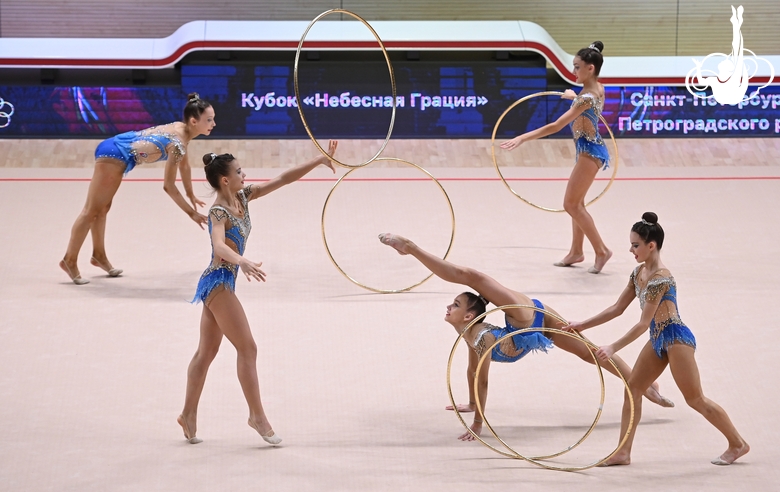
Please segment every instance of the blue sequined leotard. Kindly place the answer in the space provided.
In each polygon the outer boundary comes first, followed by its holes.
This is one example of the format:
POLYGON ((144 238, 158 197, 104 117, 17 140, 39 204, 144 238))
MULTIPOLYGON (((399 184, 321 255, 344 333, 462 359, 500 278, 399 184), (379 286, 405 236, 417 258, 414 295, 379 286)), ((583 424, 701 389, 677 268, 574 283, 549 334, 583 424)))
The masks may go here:
POLYGON ((123 133, 102 141, 97 147, 95 153, 95 158, 110 158, 122 161, 125 165, 125 175, 138 164, 155 162, 169 159, 172 155, 177 162, 186 154, 186 148, 177 135, 168 131, 163 131, 163 127, 155 127, 140 131, 131 131, 123 133))
MULTIPOLYGON (((491 352, 491 361, 510 363, 518 360, 530 352, 540 350, 544 352, 553 347, 553 342, 540 331, 534 331, 518 334, 506 339, 494 347, 491 352)), ((523 329, 512 326, 506 319, 506 327, 502 328, 484 322, 482 328, 475 338, 473 347, 480 358, 487 347, 491 345, 498 339, 508 334, 523 329)), ((544 312, 536 311, 530 328, 539 328, 544 326, 544 312)), ((537 308, 544 309, 543 303, 535 299, 531 299, 537 308)))
MULTIPOLYGON (((239 255, 243 255, 248 237, 251 230, 251 222, 248 209, 248 199, 251 193, 251 184, 236 194, 239 199, 243 209, 243 218, 236 217, 225 208, 218 205, 213 205, 209 211, 209 233, 212 229, 212 219, 220 220, 229 219, 229 227, 226 223, 225 236, 225 243, 239 255)), ((210 265, 203 273, 198 283, 193 303, 202 302, 207 303, 208 298, 218 287, 227 289, 232 292, 235 290, 235 283, 238 271, 238 266, 219 258, 214 258, 213 240, 212 243, 212 260, 210 265)))
POLYGON ((571 123, 571 128, 575 144, 576 152, 575 161, 579 157, 580 153, 584 153, 599 161, 602 165, 602 169, 607 169, 609 165, 610 156, 607 148, 598 130, 599 117, 602 112, 604 101, 591 94, 586 93, 575 96, 571 107, 579 107, 584 106, 588 107, 571 123))
POLYGON ((675 343, 682 343, 696 348, 695 338, 691 331, 680 319, 677 304, 676 282, 667 269, 658 270, 649 278, 644 286, 640 286, 639 273, 645 266, 640 264, 631 274, 630 281, 634 287, 636 296, 640 301, 640 306, 643 310, 647 301, 654 302, 661 296, 661 301, 650 324, 650 341, 658 357, 662 358, 668 347, 675 343))

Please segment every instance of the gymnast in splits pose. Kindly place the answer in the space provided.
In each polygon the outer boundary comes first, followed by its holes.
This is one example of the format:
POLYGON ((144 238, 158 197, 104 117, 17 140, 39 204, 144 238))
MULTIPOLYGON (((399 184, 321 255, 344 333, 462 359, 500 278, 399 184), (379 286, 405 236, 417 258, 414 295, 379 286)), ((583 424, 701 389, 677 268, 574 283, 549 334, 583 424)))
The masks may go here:
MULTIPOLYGON (((602 360, 615 357, 615 353, 635 340, 649 328, 649 339, 641 350, 629 379, 629 384, 635 403, 633 426, 626 442, 604 465, 630 465, 632 446, 642 411, 640 395, 658 378, 668 365, 673 377, 689 406, 701 414, 727 438, 728 449, 711 463, 718 465, 729 465, 749 451, 750 447, 740 435, 724 410, 716 403, 703 395, 698 367, 694 357, 696 341, 691 331, 680 319, 677 304, 676 281, 659 257, 664 239, 664 232, 655 213, 646 212, 640 221, 633 225, 630 234, 630 251, 640 265, 634 269, 625 288, 615 304, 584 322, 572 322, 564 329, 580 331, 602 324, 622 314, 635 297, 640 298, 641 319, 623 336, 614 343, 600 347, 595 354, 602 360)), ((631 414, 627 397, 624 402, 620 434, 621 438, 627 433, 631 414)))
POLYGON ((192 139, 200 135, 208 135, 215 126, 215 115, 213 107, 195 93, 191 93, 184 108, 182 121, 162 125, 139 131, 132 131, 117 135, 101 142, 95 150, 96 161, 85 205, 72 227, 70 239, 64 256, 59 265, 76 285, 88 284, 88 280, 82 278, 77 264, 79 252, 87 235, 91 231, 93 249, 90 264, 105 270, 110 277, 116 277, 123 273, 121 269, 114 268, 105 251, 105 238, 106 218, 114 197, 125 175, 138 164, 166 161, 164 173, 164 190, 185 213, 202 228, 207 218, 197 211, 197 207, 206 205, 196 197, 192 188, 191 171, 187 155, 187 146, 192 139), (189 203, 181 194, 175 184, 178 169, 189 203))
POLYGON ((566 267, 584 261, 583 244, 586 235, 593 248, 596 256, 594 265, 587 271, 595 274, 600 273, 612 254, 603 241, 596 227, 594 220, 585 207, 585 197, 598 171, 609 167, 609 153, 598 131, 599 117, 603 109, 605 96, 604 87, 597 80, 603 61, 602 53, 604 46, 600 41, 596 41, 588 47, 579 50, 573 61, 573 73, 577 82, 582 84, 583 88, 579 95, 570 90, 565 91, 563 98, 573 100, 570 109, 554 122, 532 131, 518 136, 501 144, 501 148, 508 150, 514 149, 528 141, 544 137, 557 132, 564 128, 567 124, 571 124, 576 153, 576 161, 568 182, 563 202, 564 210, 572 217, 572 240, 569 253, 554 266, 566 267))
MULTIPOLYGON (((486 311, 486 304, 492 303, 498 306, 514 304, 529 305, 557 314, 550 306, 504 286, 482 272, 453 264, 423 250, 411 241, 398 235, 380 234, 379 238, 381 242, 396 249, 399 254, 412 256, 442 280, 467 286, 479 293, 466 292, 459 294, 447 308, 445 320, 453 326, 461 334, 472 320, 486 311)), ((473 412, 477 408, 473 384, 477 363, 487 347, 503 336, 521 329, 531 327, 564 328, 564 324, 554 317, 528 308, 509 308, 505 310, 506 327, 497 327, 483 321, 474 325, 463 337, 469 347, 469 360, 467 374, 470 402, 456 406, 459 412, 473 412)), ((484 411, 486 402, 490 361, 511 363, 518 360, 530 352, 540 350, 545 352, 554 345, 592 364, 593 356, 585 345, 565 335, 537 331, 521 333, 506 339, 494 348, 481 367, 478 381, 480 404, 484 411)), ((675 406, 671 401, 660 395, 657 382, 645 388, 644 395, 653 402, 664 407, 675 406)), ((632 374, 630 367, 619 357, 612 358, 626 379, 632 374)), ((483 421, 476 412, 471 428, 475 435, 480 435, 483 421)), ((475 440, 471 433, 467 432, 458 437, 465 441, 475 440)), ((610 364, 604 364, 603 368, 616 375, 614 367, 610 364)))
MULTIPOLYGON (((249 408, 248 425, 257 431, 266 442, 275 446, 282 441, 274 432, 261 403, 256 364, 257 348, 245 312, 235 293, 235 283, 239 267, 248 280, 265 281, 265 273, 260 269, 261 263, 256 263, 244 257, 245 246, 251 229, 248 203, 300 179, 319 165, 325 165, 335 171, 329 158, 322 156, 288 170, 266 183, 244 186, 244 174, 237 159, 229 154, 207 154, 203 157, 207 180, 217 192, 217 198, 207 214, 212 246, 212 261, 200 278, 193 302, 203 302, 200 329, 200 342, 188 368, 184 408, 177 420, 183 430, 185 437, 192 445, 203 441, 196 437, 198 405, 209 367, 218 351, 224 335, 236 347, 238 378, 249 408)), ((330 141, 328 153, 331 157, 337 149, 337 141, 330 141)))

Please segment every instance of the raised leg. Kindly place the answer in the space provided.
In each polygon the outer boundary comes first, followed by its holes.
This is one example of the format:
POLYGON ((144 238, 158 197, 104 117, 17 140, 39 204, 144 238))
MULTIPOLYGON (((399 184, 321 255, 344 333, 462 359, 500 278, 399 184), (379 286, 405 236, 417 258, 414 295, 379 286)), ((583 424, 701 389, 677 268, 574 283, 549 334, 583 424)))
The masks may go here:
MULTIPOLYGON (((530 300, 527 296, 513 291, 505 287, 488 275, 471 268, 460 266, 440 258, 422 249, 408 239, 394 234, 380 234, 379 238, 382 243, 392 247, 402 255, 411 255, 438 277, 448 282, 465 285, 473 289, 497 306, 513 304, 530 304, 530 300)), ((510 314, 512 310, 507 310, 507 314, 518 320, 525 318, 521 315, 514 315, 510 314)))
POLYGON ((592 273, 599 273, 612 255, 612 251, 607 248, 599 234, 592 217, 585 207, 585 197, 587 192, 592 184, 599 169, 598 161, 581 153, 569 179, 564 198, 564 209, 573 219, 573 228, 572 248, 567 256, 561 263, 578 258, 582 255, 582 241, 581 234, 587 237, 593 248, 596 255, 594 266, 588 271, 592 273))
POLYGON ((704 396, 701 385, 699 372, 694 356, 694 349, 688 345, 677 343, 670 346, 667 351, 671 372, 688 405, 702 415, 725 436, 728 442, 728 449, 716 459, 712 460, 712 464, 723 465, 729 465, 742 456, 749 452, 750 448, 746 441, 741 437, 725 411, 716 403, 704 396))

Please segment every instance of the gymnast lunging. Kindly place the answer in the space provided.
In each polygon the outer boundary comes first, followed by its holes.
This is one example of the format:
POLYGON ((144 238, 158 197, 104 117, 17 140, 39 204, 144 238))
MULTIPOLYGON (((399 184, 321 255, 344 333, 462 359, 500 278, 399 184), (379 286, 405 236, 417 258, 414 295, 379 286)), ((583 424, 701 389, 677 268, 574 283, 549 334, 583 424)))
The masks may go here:
MULTIPOLYGON (((382 243, 392 247, 400 254, 413 256, 434 274, 445 281, 468 286, 478 293, 466 292, 459 294, 447 308, 444 320, 451 324, 458 333, 462 333, 470 322, 486 311, 486 304, 492 303, 498 306, 516 304, 533 306, 557 314, 550 306, 504 286, 489 276, 474 269, 456 265, 429 253, 404 237, 391 234, 380 234, 379 238, 382 243)), ((527 308, 509 308, 504 310, 506 327, 498 327, 483 321, 472 326, 463 337, 470 348, 467 375, 470 402, 456 406, 460 412, 473 412, 477 409, 473 384, 477 364, 485 350, 499 338, 512 332, 529 327, 561 328, 566 325, 553 316, 527 308)), ((590 363, 594 363, 592 354, 584 344, 565 335, 541 331, 521 333, 506 339, 493 349, 490 356, 483 362, 478 379, 480 403, 484 412, 487 397, 488 379, 490 361, 511 363, 518 360, 530 352, 539 350, 544 352, 556 345, 590 363)), ((651 401, 661 406, 672 407, 674 403, 659 394, 657 382, 645 387, 644 395, 651 401)), ((615 363, 627 380, 631 373, 630 367, 619 357, 612 357, 615 363)), ((477 435, 481 434, 483 421, 476 412, 470 429, 477 435)), ((459 440, 470 441, 475 439, 471 433, 467 432, 459 436, 459 440)), ((617 376, 615 368, 610 364, 604 364, 603 368, 617 376)))
MULTIPOLYGON (((584 322, 572 322, 564 329, 580 331, 602 324, 622 314, 635 297, 640 299, 641 319, 623 336, 612 344, 600 347, 595 354, 602 360, 615 359, 615 353, 635 340, 649 328, 649 339, 641 350, 628 381, 635 403, 633 427, 623 447, 602 466, 631 464, 632 445, 642 413, 642 403, 639 397, 661 374, 668 365, 675 381, 689 406, 700 413, 725 436, 728 442, 728 449, 710 462, 717 465, 729 465, 749 451, 750 447, 740 435, 724 410, 703 394, 698 368, 694 355, 696 341, 691 331, 680 319, 677 303, 677 292, 675 279, 661 260, 660 253, 664 240, 664 232, 655 213, 646 212, 640 221, 633 225, 630 234, 630 251, 640 265, 634 269, 625 288, 615 304, 584 322)), ((624 402, 620 433, 621 439, 627 431, 631 415, 629 402, 627 397, 624 402)))
POLYGON ((586 235, 593 248, 596 256, 594 264, 587 272, 599 274, 612 255, 612 251, 607 248, 598 231, 592 217, 585 207, 585 197, 598 171, 609 167, 609 153, 598 131, 599 118, 604 106, 605 93, 603 85, 599 83, 598 77, 603 61, 602 54, 604 47, 600 41, 596 41, 588 47, 579 50, 573 61, 573 73, 577 82, 582 84, 583 88, 579 95, 567 89, 562 97, 573 100, 571 107, 554 122, 516 137, 501 144, 501 148, 508 150, 514 149, 528 141, 541 138, 562 130, 567 124, 571 124, 576 153, 575 164, 569 179, 565 193, 563 207, 572 219, 572 240, 569 252, 562 260, 554 263, 555 266, 566 267, 584 261, 583 243, 586 235))
POLYGON ((91 232, 93 248, 90 264, 104 270, 111 277, 118 277, 124 271, 114 267, 107 257, 105 246, 106 217, 123 177, 137 165, 165 160, 163 189, 185 213, 202 228, 207 218, 197 211, 197 207, 206 205, 195 196, 192 185, 191 172, 187 154, 188 142, 200 135, 208 135, 216 125, 213 106, 195 93, 190 93, 183 111, 183 120, 138 131, 131 131, 114 136, 100 143, 95 152, 95 165, 85 205, 73 225, 66 252, 59 265, 75 285, 83 285, 90 282, 81 276, 77 263, 79 253, 87 234, 91 232), (181 194, 175 184, 178 169, 189 203, 181 194))
MULTIPOLYGON (((322 156, 288 170, 266 183, 244 185, 244 174, 237 159, 229 154, 206 154, 203 158, 207 180, 217 193, 217 198, 207 214, 212 246, 212 261, 200 278, 193 302, 203 302, 199 345, 189 365, 184 407, 178 421, 188 442, 195 444, 203 441, 196 437, 198 405, 209 367, 218 351, 224 335, 236 348, 238 378, 249 408, 248 425, 257 431, 267 443, 278 445, 282 439, 273 430, 261 403, 256 364, 257 348, 244 310, 234 291, 239 268, 248 280, 265 281, 266 275, 260 268, 262 263, 253 262, 244 257, 245 246, 251 229, 248 203, 300 179, 319 165, 325 165, 335 171, 329 158, 322 156)), ((328 153, 331 157, 337 149, 337 141, 330 141, 328 153)))

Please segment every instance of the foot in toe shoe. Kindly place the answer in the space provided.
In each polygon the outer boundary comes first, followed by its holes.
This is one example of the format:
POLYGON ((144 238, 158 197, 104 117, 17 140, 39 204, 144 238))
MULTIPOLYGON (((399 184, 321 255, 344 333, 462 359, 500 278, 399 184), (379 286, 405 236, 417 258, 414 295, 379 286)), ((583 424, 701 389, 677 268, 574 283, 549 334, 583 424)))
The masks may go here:
POLYGON ((378 235, 379 240, 384 244, 389 246, 395 249, 399 254, 404 255, 408 254, 406 250, 407 243, 408 241, 403 237, 388 233, 383 233, 378 235))
POLYGON ((90 259, 90 263, 94 266, 98 267, 106 271, 109 277, 117 277, 123 273, 123 270, 107 266, 101 263, 93 257, 90 259))
POLYGON ((63 259, 59 264, 60 268, 67 273, 73 283, 77 285, 84 285, 89 283, 89 280, 83 279, 80 274, 74 275, 71 270, 63 259))
POLYGON ((203 442, 202 439, 198 438, 192 434, 191 434, 187 423, 182 414, 177 419, 177 421, 182 428, 184 433, 185 439, 191 444, 197 444, 203 442))
POLYGON ((263 440, 272 445, 275 446, 281 443, 282 439, 276 435, 272 428, 267 433, 263 434, 260 430, 257 424, 250 418, 248 421, 248 425, 257 431, 259 435, 263 438, 263 440))

